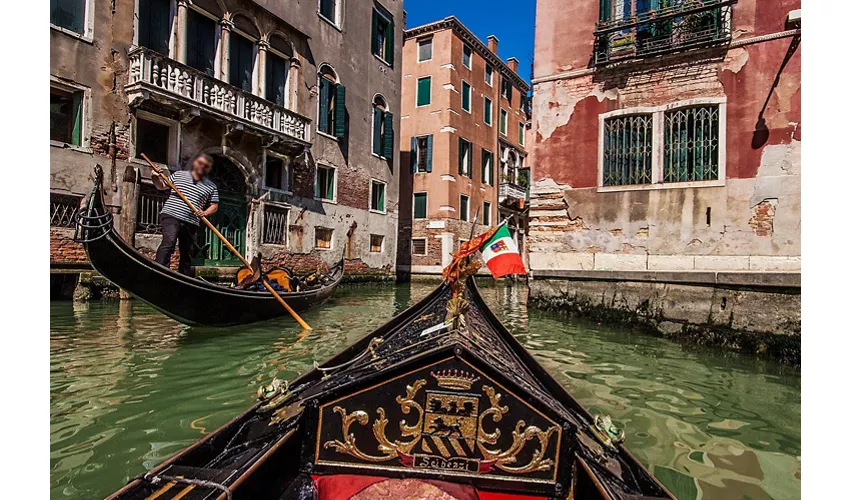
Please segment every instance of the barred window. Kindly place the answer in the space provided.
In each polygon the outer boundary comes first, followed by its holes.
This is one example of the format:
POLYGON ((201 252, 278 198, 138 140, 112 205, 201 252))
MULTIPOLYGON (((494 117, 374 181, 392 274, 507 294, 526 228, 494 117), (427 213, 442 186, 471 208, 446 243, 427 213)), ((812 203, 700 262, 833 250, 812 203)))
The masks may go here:
POLYGON ((427 254, 427 242, 426 238, 411 238, 411 251, 413 255, 423 256, 427 254))
POLYGON ((652 183, 652 158, 653 122, 651 114, 635 114, 608 118, 604 120, 603 157, 603 186, 636 185, 652 183))
POLYGON ((664 113, 664 149, 663 178, 664 182, 682 182, 712 180, 717 180, 719 176, 719 118, 720 114, 718 104, 676 109, 664 113))
POLYGON ((151 184, 141 184, 137 207, 136 222, 136 233, 161 234, 160 215, 163 206, 169 195, 169 191, 161 191, 151 184))
POLYGON ((50 225, 57 227, 75 227, 76 215, 78 213, 81 201, 81 198, 77 196, 51 193, 50 198, 51 212, 50 225))
POLYGON ((286 245, 286 238, 288 225, 287 221, 288 215, 288 210, 284 208, 270 205, 264 205, 263 230, 263 243, 281 245, 286 245))

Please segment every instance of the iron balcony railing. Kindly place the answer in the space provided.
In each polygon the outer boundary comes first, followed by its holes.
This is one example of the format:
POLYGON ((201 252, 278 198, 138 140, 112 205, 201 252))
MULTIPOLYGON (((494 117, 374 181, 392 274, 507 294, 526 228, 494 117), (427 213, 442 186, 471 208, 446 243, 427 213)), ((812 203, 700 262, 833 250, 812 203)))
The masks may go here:
POLYGON ((169 191, 161 191, 149 184, 142 184, 138 201, 136 219, 136 232, 148 234, 161 234, 160 213, 169 195, 169 191))
POLYGON ((130 51, 130 68, 127 88, 128 94, 135 90, 160 93, 169 98, 185 102, 199 108, 272 133, 281 134, 302 143, 311 143, 310 119, 236 87, 214 78, 202 72, 145 48, 139 47, 130 51))
POLYGON ((738 0, 600 0, 602 3, 599 22, 595 32, 595 64, 600 65, 640 57, 651 56, 691 49, 725 44, 731 40, 732 7, 738 0))

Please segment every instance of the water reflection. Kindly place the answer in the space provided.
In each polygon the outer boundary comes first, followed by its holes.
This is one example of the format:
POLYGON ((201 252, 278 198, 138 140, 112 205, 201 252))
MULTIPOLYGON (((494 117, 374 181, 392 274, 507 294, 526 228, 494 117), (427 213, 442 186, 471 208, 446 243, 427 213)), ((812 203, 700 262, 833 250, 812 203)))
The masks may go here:
MULTIPOLYGON (((303 315, 316 330, 299 333, 288 319, 233 329, 186 328, 137 301, 73 305, 64 301, 51 304, 51 494, 56 497, 95 498, 104 496, 140 472, 150 468, 247 408, 252 402, 258 386, 276 376, 291 379, 310 368, 313 362, 325 360, 430 292, 434 284, 414 284, 410 286, 352 286, 341 289, 326 307, 303 315)), ((481 290, 491 307, 536 357, 591 411, 609 414, 627 430, 627 447, 681 498, 800 498, 800 373, 766 362, 676 345, 667 341, 593 323, 585 323, 526 308, 525 288, 490 284, 481 290)))

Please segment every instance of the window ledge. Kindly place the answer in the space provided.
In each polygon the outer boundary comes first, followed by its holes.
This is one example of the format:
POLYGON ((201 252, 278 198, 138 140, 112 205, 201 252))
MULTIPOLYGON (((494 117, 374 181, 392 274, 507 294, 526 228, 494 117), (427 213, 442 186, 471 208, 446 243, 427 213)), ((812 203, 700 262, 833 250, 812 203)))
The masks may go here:
POLYGON ((417 60, 417 63, 422 63, 431 61, 434 58, 428 58, 430 59, 417 60))
POLYGON ((263 242, 262 245, 265 246, 276 247, 284 249, 288 248, 288 245, 284 243, 275 243, 263 242))
POLYGON ((662 183, 635 185, 613 186, 597 186, 597 192, 611 192, 634 191, 644 191, 670 189, 700 188, 719 187, 725 187, 725 179, 717 180, 680 182, 674 183, 662 183))
POLYGON ((336 205, 338 201, 334 200, 321 198, 315 198, 317 202, 318 201, 323 203, 327 203, 336 205))
POLYGON ((334 142, 338 142, 340 140, 337 137, 322 131, 318 130, 317 129, 317 134, 324 137, 334 141, 334 142))
POLYGON ((55 25, 51 23, 50 26, 51 29, 57 31, 84 42, 93 45, 93 37, 89 34, 83 34, 55 25))
POLYGON ((273 192, 288 195, 292 195, 292 191, 284 189, 276 188, 268 186, 263 185, 263 189, 273 192))
POLYGON ((383 58, 376 54, 372 53, 373 56, 380 62, 386 66, 391 69, 393 68, 393 65, 389 63, 383 58))
POLYGON ((50 140, 50 146, 64 149, 68 149, 84 153, 91 154, 93 153, 92 148, 85 146, 75 145, 68 143, 58 141, 50 140))
POLYGON ((369 209, 369 212, 372 213, 383 215, 386 215, 387 213, 386 211, 382 211, 374 209, 369 209))
POLYGON ((387 160, 387 158, 383 156, 377 154, 373 152, 370 154, 374 157, 378 158, 382 160, 387 160))
POLYGON ((334 249, 332 248, 327 248, 319 247, 314 245, 314 250, 321 251, 330 251, 334 249))
POLYGON ((317 11, 317 13, 318 17, 336 29, 337 31, 342 32, 342 30, 340 26, 335 22, 331 20, 326 17, 319 11, 317 11))

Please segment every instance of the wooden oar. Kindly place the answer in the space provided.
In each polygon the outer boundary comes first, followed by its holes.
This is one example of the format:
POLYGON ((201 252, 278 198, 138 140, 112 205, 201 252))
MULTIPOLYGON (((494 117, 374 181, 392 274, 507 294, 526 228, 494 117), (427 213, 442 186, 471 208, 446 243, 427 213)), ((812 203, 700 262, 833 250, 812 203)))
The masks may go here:
MULTIPOLYGON (((156 165, 142 152, 141 157, 148 162, 152 169, 158 173, 163 180, 189 207, 195 214, 199 214, 199 210, 184 195, 171 181, 167 175, 162 175, 162 170, 156 165)), ((244 264, 250 268, 251 264, 241 254, 217 229, 204 215, 198 215, 207 227, 224 243, 228 250, 239 258, 244 264)), ((313 330, 285 301, 269 283, 264 277, 263 283, 268 291, 272 294, 298 323, 306 330, 313 330)))

